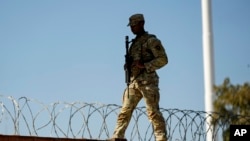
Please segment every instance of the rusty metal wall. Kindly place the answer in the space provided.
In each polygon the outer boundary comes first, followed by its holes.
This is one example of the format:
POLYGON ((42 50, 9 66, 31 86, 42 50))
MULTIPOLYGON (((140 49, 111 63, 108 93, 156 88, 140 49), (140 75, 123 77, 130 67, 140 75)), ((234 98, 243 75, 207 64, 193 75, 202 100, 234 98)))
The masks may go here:
POLYGON ((80 139, 64 138, 58 138, 44 137, 28 136, 11 135, 1 135, 0 133, 0 141, 126 141, 126 139, 119 139, 107 140, 103 140, 87 139, 80 139))

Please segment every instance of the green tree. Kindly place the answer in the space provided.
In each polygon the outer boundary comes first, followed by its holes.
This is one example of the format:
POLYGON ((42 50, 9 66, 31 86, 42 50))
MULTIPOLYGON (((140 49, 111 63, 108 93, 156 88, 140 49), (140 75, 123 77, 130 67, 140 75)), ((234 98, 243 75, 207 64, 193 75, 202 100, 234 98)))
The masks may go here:
POLYGON ((235 125, 243 125, 250 124, 250 85, 249 83, 245 83, 242 85, 234 85, 230 83, 230 79, 226 78, 223 83, 222 85, 215 86, 214 88, 216 96, 216 98, 213 104, 215 112, 213 120, 213 124, 224 127, 223 136, 223 140, 225 141, 229 141, 229 137, 230 129, 229 130, 230 125, 234 124, 235 125))

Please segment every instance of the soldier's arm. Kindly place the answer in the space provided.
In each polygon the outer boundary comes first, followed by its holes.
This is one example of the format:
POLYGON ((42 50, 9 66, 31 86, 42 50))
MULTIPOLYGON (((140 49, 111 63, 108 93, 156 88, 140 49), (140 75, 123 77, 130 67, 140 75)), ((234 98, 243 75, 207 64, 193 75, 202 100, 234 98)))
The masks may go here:
POLYGON ((148 45, 154 57, 154 59, 146 63, 144 63, 144 65, 146 69, 147 72, 152 72, 158 69, 159 69, 168 63, 168 58, 164 48, 161 43, 157 38, 150 38, 148 41, 148 45))

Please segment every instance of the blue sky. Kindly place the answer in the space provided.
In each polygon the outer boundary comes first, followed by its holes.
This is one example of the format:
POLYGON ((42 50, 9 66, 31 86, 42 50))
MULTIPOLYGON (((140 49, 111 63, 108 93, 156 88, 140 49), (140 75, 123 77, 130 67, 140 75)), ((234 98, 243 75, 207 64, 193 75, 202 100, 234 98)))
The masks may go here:
MULTIPOLYGON (((39 100, 44 103, 49 103, 59 101, 65 101, 69 102, 78 101, 90 103, 96 102, 106 104, 121 104, 122 94, 126 86, 123 67, 125 50, 125 34, 131 38, 135 37, 127 26, 129 16, 135 13, 143 13, 146 20, 145 28, 148 32, 156 35, 162 41, 169 58, 169 64, 157 72, 160 77, 160 90, 161 96, 160 107, 165 108, 176 108, 181 109, 204 110, 204 91, 202 43, 201 2, 197 0, 182 1, 178 0, 160 0, 156 2, 148 1, 121 1, 109 0, 103 1, 91 0, 76 0, 72 1, 66 0, 44 0, 36 1, 30 0, 14 1, 0 0, 0 95, 11 96, 18 98, 23 96, 39 100)), ((215 79, 215 84, 221 84, 226 77, 230 77, 232 84, 241 84, 250 80, 250 1, 246 0, 212 1, 214 41, 215 79)), ((143 99, 138 106, 144 106, 143 99)))

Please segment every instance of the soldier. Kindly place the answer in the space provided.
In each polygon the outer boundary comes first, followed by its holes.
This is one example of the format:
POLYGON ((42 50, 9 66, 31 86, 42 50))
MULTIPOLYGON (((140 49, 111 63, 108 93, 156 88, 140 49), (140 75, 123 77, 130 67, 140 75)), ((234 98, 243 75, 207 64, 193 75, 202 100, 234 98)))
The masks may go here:
MULTIPOLYGON (((155 137, 157 141, 167 141, 166 133, 167 134, 166 128, 165 121, 159 109, 159 98, 160 100, 158 84, 159 78, 156 72, 156 70, 161 68, 168 63, 168 59, 165 50, 160 41, 155 35, 150 34, 144 30, 144 23, 145 23, 143 14, 134 14, 129 18, 129 22, 128 26, 130 26, 131 30, 136 36, 132 41, 132 43, 129 49, 129 54, 131 58, 131 66, 128 68, 131 68, 130 84, 125 90, 123 97, 123 105, 120 112, 118 116, 116 127, 112 138, 124 138, 124 135, 131 118, 133 111, 136 107, 138 103, 142 98, 145 100, 148 117, 149 121, 152 123, 155 137)), ((129 64, 125 64, 125 68, 126 66, 129 64)))

